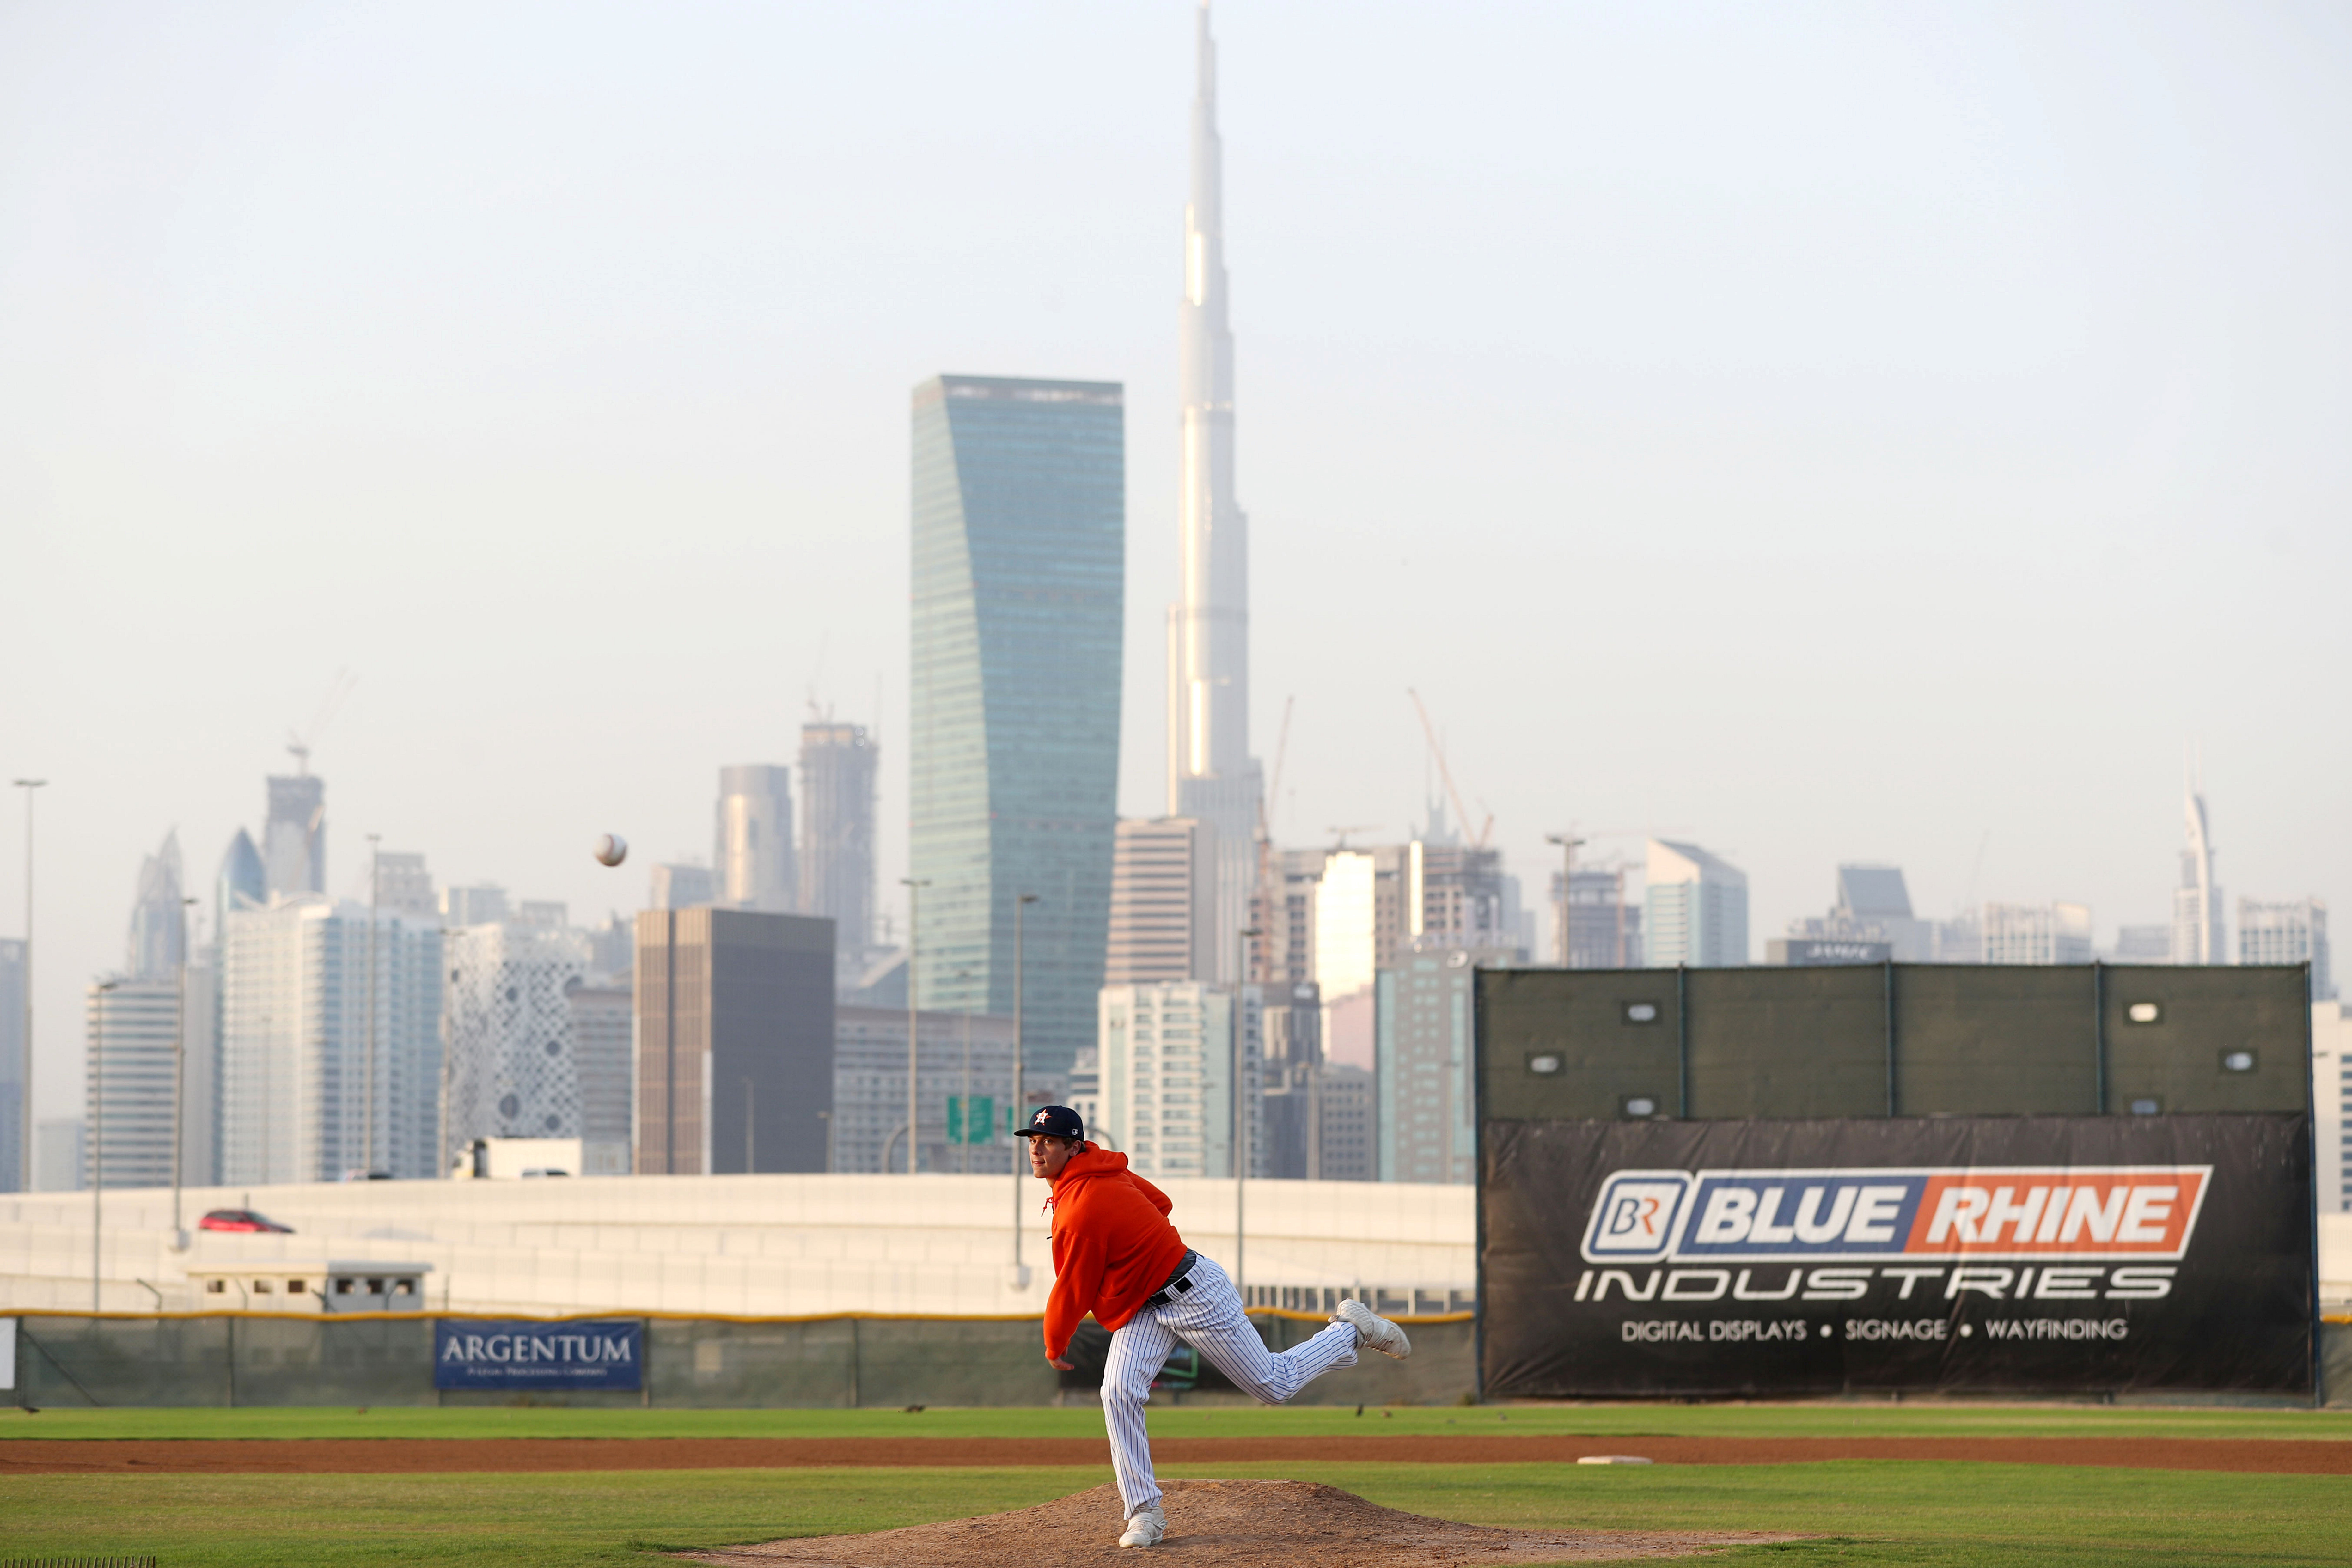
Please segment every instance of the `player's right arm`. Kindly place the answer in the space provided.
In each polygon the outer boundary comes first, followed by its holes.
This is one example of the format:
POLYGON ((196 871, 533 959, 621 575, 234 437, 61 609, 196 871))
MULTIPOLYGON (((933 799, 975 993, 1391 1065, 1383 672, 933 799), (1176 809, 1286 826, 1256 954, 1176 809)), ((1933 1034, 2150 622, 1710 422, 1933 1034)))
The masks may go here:
POLYGON ((1079 1323, 1094 1307, 1108 1265, 1108 1240, 1098 1227, 1087 1224, 1082 1205, 1075 1204, 1061 1223, 1066 1226, 1044 1324, 1045 1357, 1064 1370, 1067 1347, 1079 1323))

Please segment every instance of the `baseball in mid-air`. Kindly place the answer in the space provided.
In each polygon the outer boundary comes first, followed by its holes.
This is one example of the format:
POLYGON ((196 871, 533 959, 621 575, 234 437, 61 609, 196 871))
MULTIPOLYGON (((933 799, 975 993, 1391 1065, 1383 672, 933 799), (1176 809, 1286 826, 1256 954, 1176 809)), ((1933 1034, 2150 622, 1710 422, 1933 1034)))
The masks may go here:
POLYGON ((594 848, 595 858, 606 867, 619 867, 626 858, 628 847, 625 839, 618 835, 606 834, 599 837, 594 848))

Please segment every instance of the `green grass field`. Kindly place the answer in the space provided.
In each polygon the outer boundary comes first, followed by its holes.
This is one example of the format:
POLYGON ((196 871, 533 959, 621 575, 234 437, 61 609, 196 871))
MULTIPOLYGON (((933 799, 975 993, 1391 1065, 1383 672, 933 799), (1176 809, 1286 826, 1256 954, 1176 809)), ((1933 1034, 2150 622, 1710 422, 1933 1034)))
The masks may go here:
MULTIPOLYGON (((1213 1473, 1320 1480, 1417 1513, 1498 1525, 1743 1529, 1821 1532, 1826 1539, 1734 1552, 1717 1561, 1797 1565, 2063 1565, 2339 1564, 2352 1562, 2352 1479, 1854 1461, 1806 1466, 1678 1467, 1643 1471, 1534 1465, 1469 1468, 1384 1465, 1214 1466, 1213 1473)), ((400 1477, 24 1477, 0 1481, 0 1508, 9 1555, 150 1552, 167 1564, 446 1565, 460 1568, 656 1563, 657 1551, 885 1527, 1030 1505, 1107 1480, 1107 1468, 748 1471, 400 1477)), ((1212 1472, 1171 1466, 1169 1475, 1212 1472)))
MULTIPOLYGON (((1152 1431, 1171 1436, 1514 1431, 1612 1436, 1776 1436, 1883 1435, 2255 1437, 2352 1440, 2352 1410, 2258 1409, 1871 1403, 1782 1405, 1624 1405, 1367 1408, 1360 1417, 1352 1406, 1159 1405, 1151 1410, 1152 1431)), ((1102 1436, 1101 1412, 1090 1396, 1064 1409, 790 1410, 593 1410, 539 1407, 155 1409, 51 1408, 31 1415, 0 1405, 0 1441, 19 1437, 572 1437, 1102 1436)))
MULTIPOLYGON (((1802 1465, 1585 1468, 1560 1465, 1436 1466, 1368 1463, 1165 1467, 1165 1475, 1280 1476, 1323 1481, 1413 1512, 1493 1525, 1794 1531, 1825 1538, 1707 1559, 1783 1565, 2033 1565, 2352 1564, 2352 1478, 1882 1461, 1802 1465)), ((658 1563, 660 1551, 894 1526, 1023 1507, 1107 1481, 1106 1467, 347 1476, 22 1476, 0 1478, 0 1555, 149 1552, 166 1564, 448 1564, 457 1568, 658 1563)), ((2077 1407, 1815 1405, 1529 1406, 1380 1411, 1179 1407, 1154 1412, 1154 1432, 1174 1435, 1495 1431, 1744 1436, 1889 1434, 2352 1437, 2352 1419, 2334 1413, 2077 1407)), ((536 1409, 0 1412, 0 1436, 962 1436, 1098 1435, 1097 1411, 578 1411, 536 1409)))

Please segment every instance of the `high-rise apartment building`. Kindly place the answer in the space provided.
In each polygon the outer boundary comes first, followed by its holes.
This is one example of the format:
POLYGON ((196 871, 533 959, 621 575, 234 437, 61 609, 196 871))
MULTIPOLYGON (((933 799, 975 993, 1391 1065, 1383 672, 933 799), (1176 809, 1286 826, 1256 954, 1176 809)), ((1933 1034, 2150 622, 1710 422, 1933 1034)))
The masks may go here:
POLYGON ((835 1015, 833 924, 824 918, 704 907, 641 910, 636 923, 636 1173, 684 1174, 822 1171, 824 1162, 825 1116, 833 1110, 835 1015))
POLYGON ((687 862, 656 864, 651 870, 647 907, 658 910, 681 910, 718 902, 718 883, 710 868, 687 862))
POLYGON ((499 923, 509 918, 509 907, 505 889, 488 884, 471 887, 449 887, 440 890, 437 900, 440 923, 451 929, 499 923))
POLYGON ((2240 964, 2286 964, 2308 963, 2311 967, 2311 995, 2315 1002, 2333 999, 2336 994, 2331 973, 2326 902, 2315 897, 2283 902, 2264 902, 2242 898, 2238 903, 2239 958, 2240 964))
POLYGON ((1116 828, 1105 980, 1108 986, 1209 979, 1217 973, 1213 952, 1218 878, 1215 829, 1205 822, 1189 817, 1150 820, 1119 819, 1116 828))
POLYGON ((1099 994, 1098 1090, 1102 1130, 1111 1147, 1127 1152, 1133 1168, 1147 1178, 1232 1176, 1234 1167, 1236 1108, 1244 1110, 1243 1134, 1253 1150, 1263 1142, 1259 1071, 1263 1048, 1261 988, 1228 987, 1188 982, 1104 987, 1099 994))
POLYGON ((1793 919, 1788 928, 1789 937, 1816 943, 1884 945, 1895 962, 1923 963, 1936 960, 1935 923, 1915 917, 1902 869, 1892 866, 1849 864, 1838 867, 1836 902, 1825 917, 1793 919))
POLYGON ((1263 987, 1260 1111, 1262 1136, 1254 1149, 1253 1174, 1273 1178, 1314 1179, 1320 1165, 1319 1136, 1322 1009, 1319 988, 1307 980, 1263 987))
POLYGON ((1981 962, 1990 964, 2072 964, 2090 963, 2094 956, 2091 913, 2086 905, 2061 902, 2033 904, 1988 903, 1982 908, 1981 962))
POLYGON ((379 909, 425 920, 436 919, 439 912, 438 900, 424 854, 385 851, 374 856, 371 879, 374 904, 379 909))
POLYGON ((1500 850, 1433 837, 1417 838, 1405 845, 1401 942, 1409 946, 1438 942, 1517 953, 1523 961, 1531 938, 1519 911, 1517 879, 1504 873, 1500 850))
POLYGON ((1319 1076, 1319 1159, 1317 1178, 1330 1181, 1373 1181, 1378 1179, 1378 1098, 1376 1075, 1370 1069, 1327 1061, 1319 1076))
POLYGON ((226 915, 234 910, 267 904, 270 891, 266 868, 250 835, 239 827, 225 851, 215 876, 213 931, 215 941, 225 926, 226 915))
MULTIPOLYGON (((1009 1173, 1013 1160, 1027 1158, 1015 1144, 1006 1112, 1013 1103, 1013 1025, 1010 1017, 924 1011, 917 1018, 918 1173, 1009 1173)), ((832 1170, 842 1173, 905 1173, 907 1167, 908 1018, 904 1009, 843 1006, 836 1008, 831 1128, 832 1170)))
POLYGON ((175 830, 169 832, 158 852, 142 859, 129 924, 124 973, 132 977, 152 979, 171 976, 186 956, 186 911, 182 902, 183 865, 175 830))
POLYGON ((346 901, 279 897, 268 907, 231 912, 221 942, 220 1161, 223 1182, 261 1184, 332 1180, 363 1167, 417 1179, 437 1175, 444 936, 439 922, 346 901))
POLYGON ((2223 916, 2223 894, 2217 879, 2206 804, 2201 793, 2192 786, 2185 795, 2185 845, 2179 856, 2179 884, 2175 892, 2171 962, 2179 964, 2221 964, 2229 962, 2223 916))
POLYGON ((2142 924, 2119 926, 2112 962, 2127 964, 2166 964, 2171 962, 2171 928, 2169 924, 2142 924))
POLYGON ((878 748, 865 727, 825 720, 803 725, 800 761, 803 793, 803 830, 799 867, 801 911, 834 919, 838 962, 845 978, 861 972, 876 942, 876 835, 878 748))
POLYGON ((1399 956, 1378 975, 1374 1086, 1378 1180, 1451 1184, 1475 1180, 1475 1132, 1472 1019, 1475 969, 1514 963, 1522 957, 1517 949, 1427 945, 1399 956))
MULTIPOLYGON (((1643 968, 1643 904, 1629 899, 1624 868, 1578 869, 1572 873, 1567 904, 1570 928, 1569 967, 1580 969, 1643 968)), ((1560 872, 1552 875, 1552 903, 1559 908, 1560 872)))
POLYGON ((193 1185, 217 1184, 221 1179, 220 1163, 221 1084, 219 1035, 221 1015, 219 946, 215 941, 195 948, 180 975, 186 991, 182 1011, 184 1041, 182 1063, 181 1156, 184 1182, 193 1185))
POLYGON ((1738 967, 1748 963, 1747 878, 1738 868, 1696 845, 1653 839, 1648 844, 1644 923, 1647 963, 1652 966, 1738 967))
POLYGON ((293 776, 271 776, 267 779, 267 813, 260 853, 269 894, 321 893, 326 886, 323 779, 305 773, 293 776))
POLYGON ((713 861, 714 901, 728 908, 789 913, 798 906, 799 877, 794 848, 789 768, 768 764, 740 764, 722 767, 716 814, 713 861))
POLYGON ((31 1184, 30 1151, 25 1146, 27 1119, 25 1100, 25 1031, 26 942, 18 939, 0 939, 0 1192, 22 1191, 31 1184))
POLYGON ((917 388, 913 401, 910 848, 915 993, 923 1008, 1012 1014, 1013 911, 1022 894, 1037 895, 1025 918, 1027 1047, 1042 1071, 1066 1072, 1077 1049, 1093 1041, 1107 939, 1119 728, 1125 531, 1121 388, 1116 384, 939 376, 917 388))
POLYGON ((176 974, 163 978, 116 977, 92 984, 86 994, 86 1045, 85 1119, 94 1134, 87 1142, 85 1184, 112 1187, 167 1186, 172 1180, 174 1072, 181 996, 176 974))
POLYGON ((583 1175, 631 1174, 635 1153, 634 1123, 635 1068, 634 1058, 634 993, 627 986, 589 984, 571 988, 567 994, 577 1066, 583 1175))
POLYGON ((1196 26, 1196 93, 1192 110, 1190 192, 1184 216, 1182 292, 1180 307, 1180 598, 1169 612, 1167 721, 1168 816, 1206 821, 1215 831, 1218 875, 1210 945, 1213 979, 1235 981, 1237 933, 1245 928, 1256 879, 1263 782, 1260 765, 1249 752, 1248 587, 1247 519, 1236 501, 1234 351, 1223 244, 1221 142, 1216 123, 1216 55, 1205 4, 1196 26))

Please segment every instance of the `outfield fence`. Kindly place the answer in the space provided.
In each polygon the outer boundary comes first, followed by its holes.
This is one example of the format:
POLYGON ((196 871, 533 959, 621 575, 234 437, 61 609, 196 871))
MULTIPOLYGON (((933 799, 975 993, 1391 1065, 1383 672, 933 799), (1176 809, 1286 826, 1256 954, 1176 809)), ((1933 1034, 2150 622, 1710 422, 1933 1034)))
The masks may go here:
MULTIPOLYGON (((545 1405, 572 1407, 787 1408, 1048 1405, 1095 1399, 1106 1335, 1089 1321, 1071 1353, 1080 1371, 1059 1374, 1044 1361, 1039 1318, 847 1316, 755 1318, 648 1313, 595 1313, 593 1321, 643 1323, 638 1388, 517 1390, 436 1388, 436 1323, 470 1321, 463 1313, 37 1313, 15 1319, 15 1403, 38 1407, 426 1406, 545 1405)), ((1411 1326, 1415 1353, 1404 1363, 1368 1354, 1355 1370, 1318 1379, 1297 1404, 1453 1404, 1472 1392, 1475 1374, 1472 1313, 1402 1318, 1411 1326)), ((1213 1371, 1180 1353, 1163 1375, 1163 1390, 1180 1402, 1244 1399, 1213 1371)), ((1271 1348, 1285 1349, 1325 1326, 1322 1314, 1256 1310, 1251 1315, 1271 1348)), ((540 1321, 551 1324, 592 1321, 585 1315, 540 1321)))
MULTIPOLYGON (((1070 1352, 1081 1370, 1059 1374, 1043 1362, 1038 1318, 840 1316, 756 1318, 661 1314, 597 1314, 644 1324, 640 1388, 520 1391, 437 1389, 433 1371, 436 1323, 466 1321, 461 1314, 68 1313, 36 1310, 0 1322, 14 1343, 14 1385, 5 1401, 37 1407, 428 1406, 541 1405, 589 1408, 903 1408, 909 1405, 1004 1407, 1091 1402, 1108 1336, 1088 1321, 1070 1352)), ((1376 1355, 1309 1384, 1296 1403, 1309 1405, 1452 1405, 1475 1392, 1475 1324, 1469 1312, 1407 1318, 1414 1354, 1402 1363, 1376 1355)), ((2352 1408, 2352 1315, 2331 1314, 2322 1329, 2324 1402, 2352 1408)), ((1163 1391, 1178 1402, 1244 1401, 1213 1370, 1180 1352, 1163 1375, 1163 1391)), ((1286 1349, 1322 1327, 1321 1315, 1256 1310, 1251 1315, 1271 1348, 1286 1349)))

